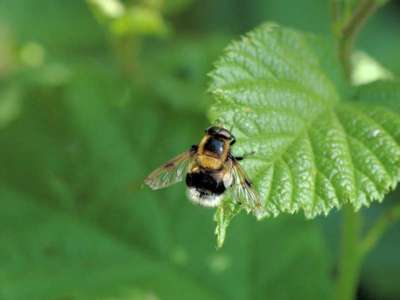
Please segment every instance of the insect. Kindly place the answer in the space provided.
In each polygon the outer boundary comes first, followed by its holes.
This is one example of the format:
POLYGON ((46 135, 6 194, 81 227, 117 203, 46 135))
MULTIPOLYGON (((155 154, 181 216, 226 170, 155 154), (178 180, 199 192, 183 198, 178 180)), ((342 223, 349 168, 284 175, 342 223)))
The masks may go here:
POLYGON ((164 188, 181 181, 185 178, 188 198, 193 202, 208 207, 215 207, 220 204, 227 190, 231 190, 234 202, 241 204, 249 213, 251 211, 257 215, 263 214, 263 207, 259 196, 252 183, 239 163, 245 157, 237 157, 232 154, 231 149, 236 140, 233 134, 225 128, 216 126, 211 126, 205 130, 205 134, 198 145, 192 145, 190 149, 170 160, 155 170, 145 179, 145 183, 153 190, 164 188))

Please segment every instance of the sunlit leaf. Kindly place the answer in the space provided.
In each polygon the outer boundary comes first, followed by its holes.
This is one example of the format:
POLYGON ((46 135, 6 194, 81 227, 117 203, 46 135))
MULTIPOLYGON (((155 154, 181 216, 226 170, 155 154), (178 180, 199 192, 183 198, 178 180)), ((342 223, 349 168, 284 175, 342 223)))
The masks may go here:
POLYGON ((269 215, 277 215, 281 213, 295 213, 302 210, 309 219, 319 214, 328 214, 332 208, 338 208, 349 202, 356 210, 375 201, 381 201, 386 193, 395 187, 399 179, 400 169, 400 116, 383 107, 373 106, 347 99, 347 95, 340 94, 331 73, 326 71, 327 62, 319 60, 322 42, 316 43, 317 38, 289 29, 266 23, 237 42, 232 43, 218 62, 212 74, 211 90, 215 97, 215 102, 211 109, 211 119, 215 122, 222 122, 228 129, 231 125, 239 141, 235 151, 239 153, 255 151, 255 155, 247 159, 246 168, 255 180, 269 215))
POLYGON ((160 12, 154 9, 149 8, 145 6, 141 6, 133 6, 126 10, 126 13, 112 22, 111 29, 115 35, 126 35, 130 34, 135 35, 164 35, 168 33, 168 27, 160 12))
POLYGON ((386 69, 378 62, 364 52, 358 51, 353 54, 352 59, 353 68, 352 72, 351 77, 352 82, 356 85, 364 84, 372 82, 376 80, 383 79, 393 79, 393 74, 386 69))
POLYGON ((112 19, 120 17, 125 13, 125 7, 121 1, 117 0, 87 0, 87 1, 92 8, 94 12, 98 17, 99 18, 104 20, 105 21, 109 19, 112 19))

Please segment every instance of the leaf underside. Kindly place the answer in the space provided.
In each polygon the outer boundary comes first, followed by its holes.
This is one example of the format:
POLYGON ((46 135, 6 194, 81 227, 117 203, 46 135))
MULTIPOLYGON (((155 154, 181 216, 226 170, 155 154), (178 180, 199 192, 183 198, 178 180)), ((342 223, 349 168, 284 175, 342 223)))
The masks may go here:
POLYGON ((306 216, 310 218, 327 213, 333 208, 349 203, 357 210, 363 206, 367 206, 373 201, 381 201, 386 193, 395 187, 399 179, 400 163, 400 116, 385 107, 352 100, 340 87, 339 72, 335 71, 336 61, 330 56, 324 41, 306 34, 272 24, 265 24, 229 46, 211 74, 212 82, 210 89, 216 99, 210 110, 211 121, 228 127, 232 126, 238 142, 233 151, 240 153, 257 153, 244 161, 245 167, 253 178, 263 200, 268 215, 277 215, 281 213, 293 213, 303 210, 306 216))

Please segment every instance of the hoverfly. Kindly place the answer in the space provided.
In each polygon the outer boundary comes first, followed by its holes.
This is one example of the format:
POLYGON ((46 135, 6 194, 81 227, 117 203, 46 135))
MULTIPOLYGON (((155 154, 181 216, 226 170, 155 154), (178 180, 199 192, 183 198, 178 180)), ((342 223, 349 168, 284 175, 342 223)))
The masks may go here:
POLYGON ((224 128, 216 126, 211 126, 205 130, 205 135, 198 145, 192 145, 190 149, 170 160, 155 170, 145 179, 145 183, 153 190, 164 188, 181 181, 185 177, 188 198, 193 202, 208 207, 215 207, 220 204, 226 191, 231 189, 234 202, 242 205, 248 212, 251 211, 258 216, 263 215, 263 207, 259 196, 252 183, 238 162, 244 158, 235 156, 231 152, 231 147, 237 141, 231 132, 224 128))

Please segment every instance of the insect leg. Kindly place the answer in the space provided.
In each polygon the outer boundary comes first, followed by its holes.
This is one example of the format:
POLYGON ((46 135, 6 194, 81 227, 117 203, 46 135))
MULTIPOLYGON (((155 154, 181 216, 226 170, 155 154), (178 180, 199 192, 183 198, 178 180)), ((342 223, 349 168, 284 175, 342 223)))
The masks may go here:
POLYGON ((233 156, 233 157, 236 161, 240 161, 247 158, 248 157, 255 154, 255 151, 253 151, 249 153, 245 153, 244 155, 240 156, 233 156))

